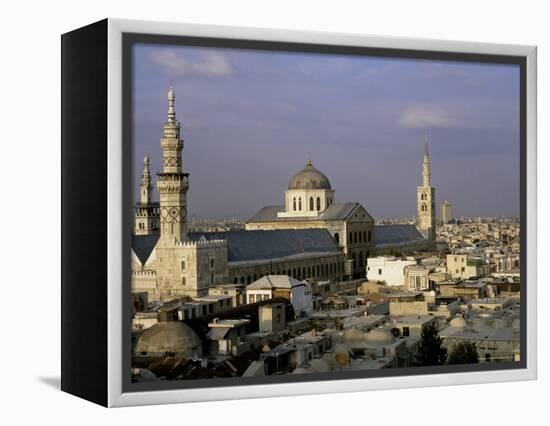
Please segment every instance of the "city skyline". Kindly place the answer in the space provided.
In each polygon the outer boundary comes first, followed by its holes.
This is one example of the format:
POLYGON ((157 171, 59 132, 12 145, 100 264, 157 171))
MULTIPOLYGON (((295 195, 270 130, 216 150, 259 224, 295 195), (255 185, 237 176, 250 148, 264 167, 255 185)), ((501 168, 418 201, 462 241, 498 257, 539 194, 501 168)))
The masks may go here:
POLYGON ((152 173, 160 170, 160 137, 166 117, 166 93, 171 82, 176 92, 176 110, 185 143, 183 158, 185 171, 190 173, 189 212, 196 217, 234 217, 247 220, 262 205, 281 205, 291 176, 304 167, 309 155, 316 167, 327 175, 336 191, 336 202, 359 201, 376 217, 414 217, 416 213, 416 187, 421 181, 424 134, 428 135, 432 172, 432 183, 436 188, 437 208, 445 198, 452 203, 455 216, 519 216, 519 70, 516 66, 347 56, 145 45, 134 47, 134 150, 133 197, 137 197, 144 152, 149 152, 152 173))

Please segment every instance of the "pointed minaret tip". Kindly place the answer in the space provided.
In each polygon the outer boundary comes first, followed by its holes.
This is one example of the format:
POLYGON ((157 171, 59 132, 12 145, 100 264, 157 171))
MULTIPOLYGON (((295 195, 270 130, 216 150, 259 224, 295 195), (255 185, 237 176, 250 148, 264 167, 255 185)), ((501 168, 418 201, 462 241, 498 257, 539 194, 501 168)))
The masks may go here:
POLYGON ((144 161, 144 165, 149 165, 149 156, 147 152, 145 152, 144 158, 143 163, 144 161))
POLYGON ((308 154, 307 166, 312 166, 312 163, 311 156, 312 155, 308 154))

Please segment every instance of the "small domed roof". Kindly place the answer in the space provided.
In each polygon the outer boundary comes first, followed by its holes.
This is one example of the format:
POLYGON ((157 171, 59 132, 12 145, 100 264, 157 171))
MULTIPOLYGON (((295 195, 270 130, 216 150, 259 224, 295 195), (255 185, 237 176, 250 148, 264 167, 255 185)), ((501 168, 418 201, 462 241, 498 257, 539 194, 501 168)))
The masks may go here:
POLYGON ((161 356, 167 353, 173 353, 184 358, 195 358, 200 356, 202 352, 202 348, 200 339, 188 325, 181 321, 172 321, 170 322, 160 322, 145 330, 137 342, 135 349, 136 354, 143 354, 154 356, 161 356))
POLYGON ((466 322, 464 318, 462 317, 457 317, 453 319, 449 322, 449 324, 450 326, 456 328, 463 328, 466 326, 466 322))
POLYGON ((392 334, 390 329, 386 328, 377 328, 367 333, 366 339, 367 343, 374 345, 385 345, 393 343, 395 340, 395 336, 392 334))
POLYGON ((312 164, 311 159, 308 160, 306 167, 294 175, 290 181, 288 189, 331 189, 330 181, 323 173, 315 168, 312 164))

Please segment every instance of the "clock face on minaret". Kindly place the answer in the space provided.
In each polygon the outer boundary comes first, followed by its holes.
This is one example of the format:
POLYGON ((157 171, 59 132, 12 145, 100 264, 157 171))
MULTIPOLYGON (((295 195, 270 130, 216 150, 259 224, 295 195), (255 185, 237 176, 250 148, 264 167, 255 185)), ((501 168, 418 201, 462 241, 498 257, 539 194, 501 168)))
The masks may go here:
POLYGON ((188 186, 188 174, 183 172, 182 156, 183 142, 180 123, 176 120, 175 105, 175 93, 171 86, 168 95, 168 115, 163 130, 163 136, 160 141, 163 156, 162 160, 163 170, 157 174, 157 184, 160 200, 160 223, 161 239, 181 241, 187 240, 186 201, 188 186))

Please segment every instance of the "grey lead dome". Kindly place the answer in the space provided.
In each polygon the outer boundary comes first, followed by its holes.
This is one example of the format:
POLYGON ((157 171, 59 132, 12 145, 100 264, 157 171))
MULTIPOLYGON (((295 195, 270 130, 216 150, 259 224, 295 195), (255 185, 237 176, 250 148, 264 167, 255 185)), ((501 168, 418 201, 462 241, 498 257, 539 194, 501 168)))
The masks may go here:
POLYGON ((311 159, 308 160, 306 167, 294 175, 290 181, 288 189, 331 189, 330 181, 325 174, 315 168, 312 164, 311 159))

